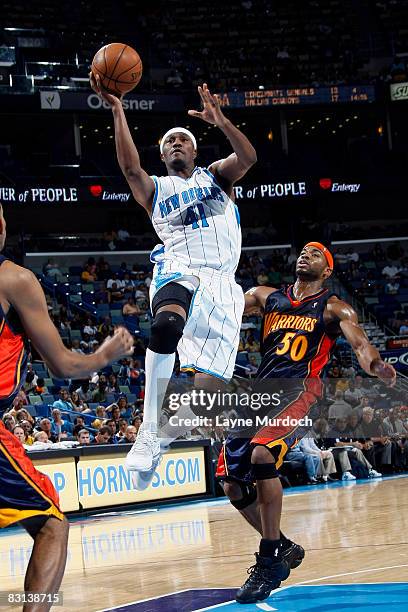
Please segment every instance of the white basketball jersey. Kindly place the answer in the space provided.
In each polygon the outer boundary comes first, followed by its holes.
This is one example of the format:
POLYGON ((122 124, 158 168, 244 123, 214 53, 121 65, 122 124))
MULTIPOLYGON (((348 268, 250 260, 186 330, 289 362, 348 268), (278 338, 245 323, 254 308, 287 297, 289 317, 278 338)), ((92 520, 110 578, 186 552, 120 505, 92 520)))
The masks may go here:
POLYGON ((155 183, 155 191, 152 209, 152 222, 155 230, 163 244, 155 246, 151 254, 151 261, 155 263, 166 261, 179 261, 190 268, 197 268, 201 266, 234 273, 237 267, 241 250, 241 232, 238 208, 217 183, 214 177, 207 168, 196 167, 188 179, 175 176, 152 177, 155 183))

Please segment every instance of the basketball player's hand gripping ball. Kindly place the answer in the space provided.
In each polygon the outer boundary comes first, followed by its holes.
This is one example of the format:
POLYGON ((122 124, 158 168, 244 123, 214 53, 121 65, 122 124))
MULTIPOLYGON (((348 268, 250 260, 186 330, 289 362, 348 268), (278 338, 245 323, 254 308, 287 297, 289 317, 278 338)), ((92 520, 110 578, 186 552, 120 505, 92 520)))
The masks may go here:
POLYGON ((102 87, 99 75, 95 75, 91 70, 89 74, 90 83, 91 87, 100 98, 106 102, 112 107, 116 105, 121 105, 121 101, 123 97, 123 93, 120 97, 109 93, 102 87))
POLYGON ((208 86, 205 82, 202 87, 198 86, 198 92, 200 96, 203 108, 203 111, 189 110, 188 115, 199 118, 218 127, 222 127, 226 123, 226 118, 222 112, 220 105, 220 100, 218 95, 213 95, 208 88, 208 86))

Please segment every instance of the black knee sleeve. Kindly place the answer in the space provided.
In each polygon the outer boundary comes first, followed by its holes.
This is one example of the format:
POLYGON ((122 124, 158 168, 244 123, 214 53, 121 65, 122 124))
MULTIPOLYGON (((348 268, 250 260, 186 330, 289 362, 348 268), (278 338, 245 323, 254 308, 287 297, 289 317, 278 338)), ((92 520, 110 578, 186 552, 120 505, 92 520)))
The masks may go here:
POLYGON ((269 479, 278 478, 278 474, 275 463, 265 463, 263 464, 252 464, 252 475, 255 480, 264 480, 269 479))
POLYGON ((242 510, 249 506, 256 501, 257 497, 257 492, 255 487, 251 484, 245 485, 239 482, 243 497, 239 500, 230 500, 231 504, 238 510, 242 510))
POLYGON ((162 311, 157 314, 151 327, 151 334, 148 348, 156 353, 165 354, 170 354, 176 351, 178 343, 182 336, 185 323, 184 318, 177 313, 169 311, 162 311))

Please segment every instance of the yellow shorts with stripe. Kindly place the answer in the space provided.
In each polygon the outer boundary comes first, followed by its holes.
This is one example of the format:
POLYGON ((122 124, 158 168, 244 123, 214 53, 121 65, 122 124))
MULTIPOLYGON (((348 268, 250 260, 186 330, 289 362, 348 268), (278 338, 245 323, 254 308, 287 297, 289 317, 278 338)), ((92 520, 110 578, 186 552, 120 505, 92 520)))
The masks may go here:
POLYGON ((59 507, 59 497, 49 478, 37 470, 25 453, 25 449, 15 436, 8 431, 0 420, 0 528, 34 517, 42 517, 53 516, 61 520, 65 517, 59 507))

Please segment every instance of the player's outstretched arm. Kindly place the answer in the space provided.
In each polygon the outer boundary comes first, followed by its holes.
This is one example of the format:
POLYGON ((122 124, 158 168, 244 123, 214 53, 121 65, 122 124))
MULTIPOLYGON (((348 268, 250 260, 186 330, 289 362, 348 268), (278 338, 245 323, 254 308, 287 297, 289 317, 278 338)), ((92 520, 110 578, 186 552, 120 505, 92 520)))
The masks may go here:
POLYGON ((98 75, 96 79, 91 71, 89 75, 91 86, 100 97, 111 106, 114 119, 115 137, 115 141, 118 163, 128 183, 137 202, 145 208, 150 214, 155 187, 154 181, 142 168, 140 164, 140 158, 131 134, 129 128, 123 108, 121 100, 117 97, 106 92, 102 87, 98 75))
POLYGON ((255 164, 257 160, 256 152, 253 146, 245 135, 225 117, 221 109, 219 96, 211 94, 206 83, 202 87, 198 86, 198 92, 200 96, 203 107, 203 111, 189 110, 187 114, 201 119, 220 128, 230 142, 234 152, 225 159, 214 162, 209 168, 212 173, 218 176, 231 185, 244 176, 251 166, 255 164))
POLYGON ((28 337, 31 341, 54 375, 59 378, 83 378, 94 372, 103 368, 122 357, 133 353, 133 336, 124 328, 117 328, 113 336, 107 339, 95 353, 90 355, 82 355, 71 351, 65 347, 58 333, 49 316, 44 293, 35 275, 31 272, 10 262, 5 262, 1 268, 5 267, 4 284, 4 293, 7 300, 17 312, 28 337))
POLYGON ((341 330, 353 349, 360 365, 368 374, 376 376, 388 385, 394 385, 396 378, 396 371, 391 365, 384 362, 381 357, 377 349, 370 343, 364 330, 359 326, 357 313, 350 305, 341 300, 336 299, 329 302, 327 306, 327 310, 329 314, 333 319, 338 321, 341 330))
POLYGON ((256 311, 260 309, 263 310, 267 299, 270 294, 275 292, 278 290, 275 288, 263 286, 257 286, 248 290, 245 294, 245 303, 244 314, 249 314, 256 311))

